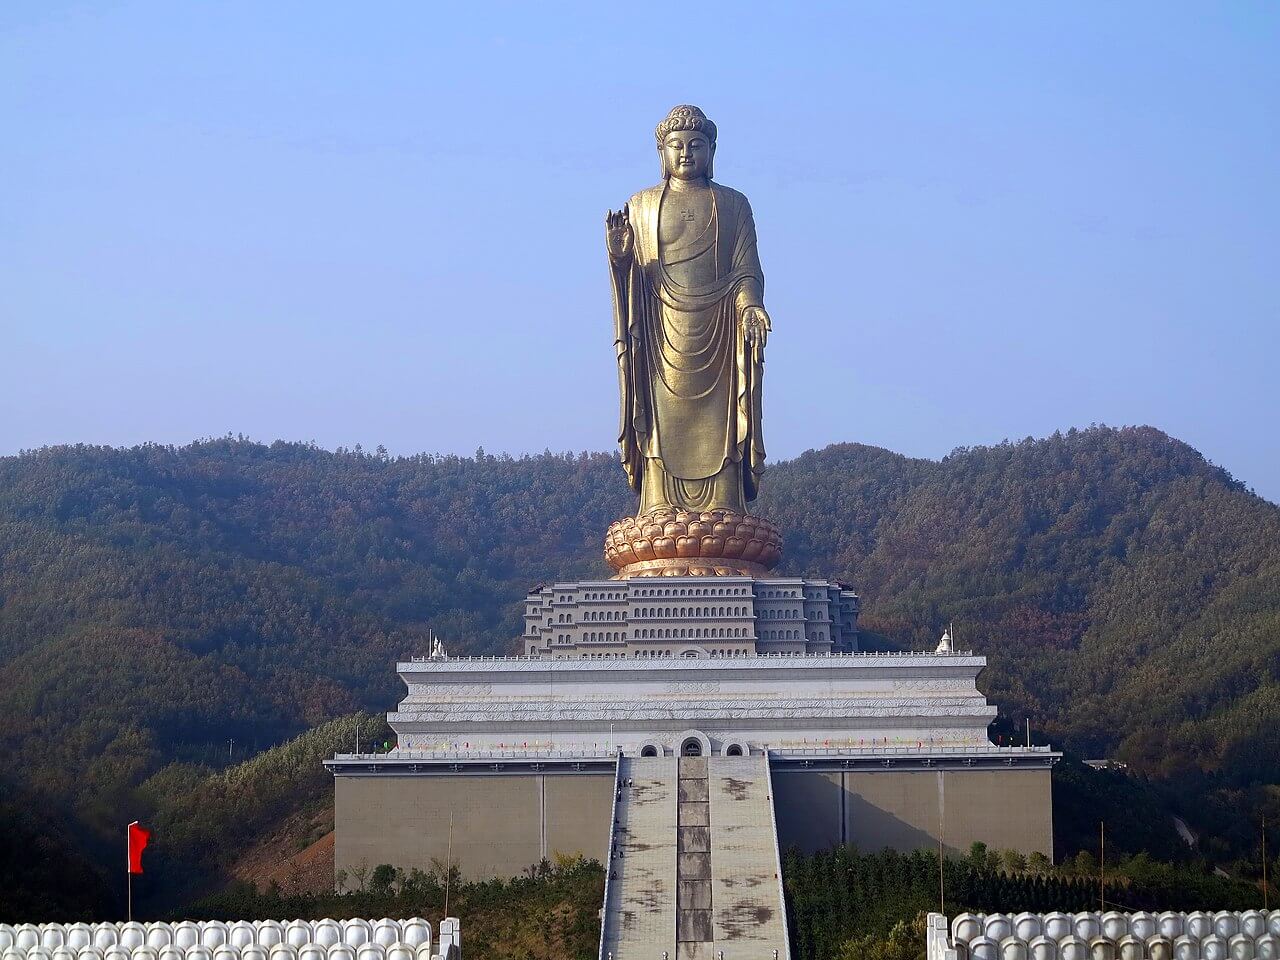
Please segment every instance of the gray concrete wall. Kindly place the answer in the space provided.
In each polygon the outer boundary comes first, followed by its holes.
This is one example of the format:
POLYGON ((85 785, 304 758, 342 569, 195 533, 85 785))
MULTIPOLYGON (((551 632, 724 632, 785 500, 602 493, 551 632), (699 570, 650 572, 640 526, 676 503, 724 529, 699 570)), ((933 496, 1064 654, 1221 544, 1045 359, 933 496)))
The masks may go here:
POLYGON ((335 869, 349 872, 363 863, 370 869, 385 862, 404 869, 431 869, 434 860, 443 865, 448 855, 451 811, 452 815, 452 860, 467 880, 515 876, 545 857, 579 854, 605 862, 608 851, 608 836, 614 777, 585 774, 539 774, 516 776, 340 776, 335 778, 335 869))
POLYGON ((973 842, 980 841, 992 848, 1015 849, 1027 854, 1038 851, 1052 857, 1052 802, 1049 769, 927 772, 849 772, 773 771, 779 844, 809 852, 848 842, 867 852, 889 848, 902 851, 937 847, 940 827, 949 854, 966 853, 973 842))
MULTIPOLYGON (((452 857, 466 879, 516 876, 544 857, 579 854, 606 861, 613 781, 610 775, 545 773, 504 776, 340 776, 335 778, 336 870, 387 863, 406 869, 427 869, 447 859, 450 811, 453 815, 452 857)), ((811 772, 773 771, 774 799, 780 845, 809 852, 848 842, 867 852, 888 848, 906 851, 937 846, 941 806, 945 844, 951 854, 964 854, 975 840, 994 848, 1052 854, 1052 807, 1049 769, 928 772, 811 772)))

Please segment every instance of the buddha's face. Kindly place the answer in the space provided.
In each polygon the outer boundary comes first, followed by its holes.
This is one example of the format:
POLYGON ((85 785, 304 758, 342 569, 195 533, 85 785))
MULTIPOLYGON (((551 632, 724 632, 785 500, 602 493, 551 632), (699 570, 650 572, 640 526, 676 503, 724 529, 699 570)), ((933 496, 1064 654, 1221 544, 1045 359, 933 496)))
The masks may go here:
POLYGON ((698 131, 673 131, 667 135, 660 148, 664 157, 665 168, 671 176, 684 181, 696 180, 707 177, 711 162, 713 147, 706 135, 698 131))

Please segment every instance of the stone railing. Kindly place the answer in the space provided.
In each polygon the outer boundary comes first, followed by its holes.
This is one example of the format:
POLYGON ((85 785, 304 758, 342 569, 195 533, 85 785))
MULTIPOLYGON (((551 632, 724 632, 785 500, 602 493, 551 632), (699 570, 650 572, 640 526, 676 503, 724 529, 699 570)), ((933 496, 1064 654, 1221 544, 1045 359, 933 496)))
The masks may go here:
MULTIPOLYGON (((773 849, 773 863, 778 900, 777 902, 782 905, 783 914, 780 925, 785 932, 789 927, 786 915, 786 896, 783 876, 781 854, 782 849, 778 836, 776 807, 770 798, 770 813, 771 841, 773 849)), ((789 932, 783 941, 781 957, 778 950, 773 951, 774 960, 791 960, 792 955, 789 932)), ((772 768, 768 761, 768 752, 766 749, 765 775, 767 779, 768 798, 776 797, 772 768)), ((718 955, 723 960, 723 950, 718 955)))
POLYGON ((615 861, 617 855, 618 829, 618 806, 623 787, 622 778, 623 765, 619 756, 616 762, 615 769, 614 797, 611 801, 610 823, 608 841, 609 852, 606 858, 603 903, 601 910, 601 929, 599 946, 597 952, 598 960, 612 960, 611 954, 606 957, 606 933, 607 929, 605 920, 609 906, 615 861))
MULTIPOLYGON (((973 650, 954 650, 950 653, 939 653, 935 650, 855 650, 851 653, 755 653, 753 657, 770 657, 776 659, 813 660, 837 657, 973 657, 973 650)), ((494 654, 482 657, 410 657, 407 663, 501 663, 505 660, 545 660, 545 657, 531 657, 525 654, 494 654)), ((737 637, 737 639, 750 640, 755 637, 737 637)), ((617 659, 633 659, 643 661, 643 657, 617 659)), ((691 637, 681 637, 689 641, 691 637)), ((677 639, 671 643, 681 643, 677 639)), ((729 656, 721 659, 734 659, 729 656)))
POLYGON ((263 921, 210 921, 43 924, 0 925, 0 957, 4 960, 461 960, 460 920, 446 917, 439 925, 439 939, 433 946, 430 923, 420 917, 403 920, 379 919, 263 921))
POLYGON ((929 914, 927 938, 927 960, 1280 960, 1280 910, 1251 911, 1133 913, 1111 912, 990 914, 959 914, 949 921, 941 914, 929 914))
POLYGON ((479 760, 531 760, 548 759, 553 760, 612 761, 616 755, 606 747, 592 750, 577 748, 558 749, 532 746, 528 748, 490 748, 486 747, 449 749, 411 748, 393 748, 388 751, 369 754, 354 754, 336 753, 332 759, 336 761, 385 761, 442 760, 459 759, 472 761, 479 760))
POLYGON ((813 745, 811 740, 802 745, 795 745, 787 741, 777 741, 770 744, 772 750, 785 750, 788 757, 802 757, 811 755, 825 758, 845 756, 851 757, 876 756, 896 757, 904 755, 938 756, 997 755, 1024 755, 1030 753, 1052 754, 1052 747, 1045 745, 1014 745, 1006 746, 987 743, 976 739, 969 741, 948 740, 944 741, 894 738, 892 744, 868 745, 849 745, 841 741, 831 741, 830 745, 813 745))
MULTIPOLYGON (((940 653, 934 650, 913 651, 865 651, 820 653, 812 654, 804 653, 760 652, 741 658, 724 657, 715 659, 730 662, 736 659, 749 659, 753 657, 763 659, 812 660, 820 659, 825 660, 843 658, 885 658, 931 656, 946 656, 969 657, 974 655, 972 651, 955 651, 940 653)), ((499 655, 434 657, 413 655, 408 662, 412 664, 470 662, 480 663, 495 662, 548 661, 550 657, 522 655, 499 655)), ((572 658, 558 662, 609 662, 647 665, 659 661, 655 658, 620 657, 608 661, 572 658)), ((690 638, 681 638, 680 640, 670 639, 671 644, 683 642, 694 644, 701 641, 690 638)), ((736 639, 754 640, 758 638, 749 637, 736 639)))

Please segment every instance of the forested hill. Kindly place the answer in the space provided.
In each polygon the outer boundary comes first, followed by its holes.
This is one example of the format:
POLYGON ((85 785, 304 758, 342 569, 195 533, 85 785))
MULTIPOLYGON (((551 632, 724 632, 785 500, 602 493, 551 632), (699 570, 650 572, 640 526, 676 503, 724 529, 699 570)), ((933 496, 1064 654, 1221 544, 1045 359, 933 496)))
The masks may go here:
MULTIPOLYGON (((386 710, 399 696, 393 661, 425 650, 428 628, 459 653, 514 650, 521 596, 537 582, 605 573, 599 551, 605 526, 635 505, 612 455, 396 458, 294 444, 217 440, 184 447, 53 448, 0 459, 0 789, 46 798, 41 809, 75 836, 114 836, 137 808, 136 786, 173 762, 210 767, 237 760, 327 719, 359 709, 386 710)), ((1004 710, 1081 753, 1119 756, 1156 777, 1209 778, 1218 788, 1280 780, 1280 508, 1251 494, 1189 447, 1153 429, 1092 429, 1039 440, 960 451, 936 463, 859 445, 836 445, 769 468, 759 509, 786 531, 788 570, 846 578, 864 594, 864 625, 901 646, 932 646, 944 623, 955 620, 960 641, 991 658, 982 683, 1004 710)))

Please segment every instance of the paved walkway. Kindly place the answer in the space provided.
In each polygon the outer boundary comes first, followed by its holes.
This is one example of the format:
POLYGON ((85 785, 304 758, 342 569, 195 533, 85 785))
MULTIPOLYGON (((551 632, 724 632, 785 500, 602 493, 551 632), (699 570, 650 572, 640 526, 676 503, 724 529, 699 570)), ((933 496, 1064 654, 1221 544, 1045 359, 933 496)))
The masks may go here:
POLYGON ((679 763, 678 794, 677 922, 676 933, 677 947, 676 960, 698 960, 709 955, 713 939, 712 850, 709 790, 709 764, 714 761, 706 757, 680 757, 679 763))

